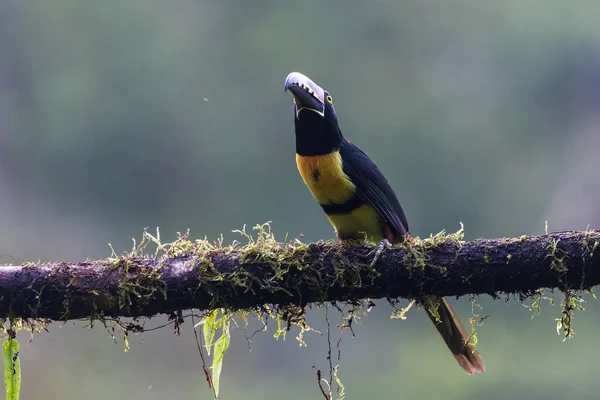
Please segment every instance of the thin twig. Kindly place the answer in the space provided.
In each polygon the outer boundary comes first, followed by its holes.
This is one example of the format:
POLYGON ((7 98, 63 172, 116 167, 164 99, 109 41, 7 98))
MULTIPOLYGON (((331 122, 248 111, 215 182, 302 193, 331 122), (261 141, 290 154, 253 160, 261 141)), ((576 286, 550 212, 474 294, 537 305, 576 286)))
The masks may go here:
POLYGON ((213 393, 215 400, 217 396, 213 383, 211 374, 209 368, 206 363, 202 348, 203 348, 202 340, 199 336, 197 332, 197 326, 194 318, 194 314, 191 314, 195 339, 202 363, 202 368, 205 375, 206 380, 209 386, 213 393))

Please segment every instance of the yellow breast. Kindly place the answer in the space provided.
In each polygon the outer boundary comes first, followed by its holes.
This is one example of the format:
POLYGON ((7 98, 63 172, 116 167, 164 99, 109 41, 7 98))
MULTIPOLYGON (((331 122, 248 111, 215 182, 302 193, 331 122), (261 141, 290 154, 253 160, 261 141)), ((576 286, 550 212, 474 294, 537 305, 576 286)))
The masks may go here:
POLYGON ((354 197, 355 187, 347 175, 343 172, 341 155, 337 151, 324 155, 306 156, 296 155, 297 166, 301 176, 314 197, 319 203, 324 205, 331 204, 342 204, 354 197))
POLYGON ((331 215, 327 216, 330 222, 336 231, 339 238, 344 239, 352 238, 361 240, 362 239, 375 243, 379 242, 383 237, 383 232, 381 219, 373 207, 364 203, 363 205, 347 214, 331 215))
MULTIPOLYGON (((344 204, 355 196, 355 186, 347 175, 343 172, 341 155, 337 151, 326 155, 308 156, 296 155, 297 165, 302 178, 316 200, 323 205, 344 204)), ((383 237, 381 220, 374 208, 367 203, 345 214, 326 215, 337 232, 339 238, 344 239, 352 238, 361 239, 365 238, 371 241, 377 242, 383 237)))

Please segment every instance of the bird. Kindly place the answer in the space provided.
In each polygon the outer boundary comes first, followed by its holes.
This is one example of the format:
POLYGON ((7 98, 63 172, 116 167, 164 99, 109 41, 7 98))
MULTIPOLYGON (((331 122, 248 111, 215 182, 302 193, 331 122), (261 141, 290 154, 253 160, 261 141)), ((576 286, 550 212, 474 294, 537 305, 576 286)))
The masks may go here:
MULTIPOLYGON (((385 177, 375 164, 361 149, 344 137, 340 129, 331 94, 306 76, 298 72, 291 72, 285 80, 285 90, 293 94, 296 150, 296 164, 303 181, 322 208, 334 229, 340 243, 352 239, 365 240, 379 244, 374 262, 386 245, 403 242, 410 239, 407 219, 395 193, 385 177)), ((447 300, 439 297, 437 310, 424 309, 459 364, 466 373, 485 372, 485 365, 465 329, 447 300)))

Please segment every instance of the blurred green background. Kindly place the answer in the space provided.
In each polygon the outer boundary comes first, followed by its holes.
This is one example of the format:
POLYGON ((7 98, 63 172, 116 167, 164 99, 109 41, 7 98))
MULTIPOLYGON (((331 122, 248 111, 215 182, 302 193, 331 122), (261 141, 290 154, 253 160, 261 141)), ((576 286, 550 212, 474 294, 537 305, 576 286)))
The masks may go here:
MULTIPOLYGON (((287 73, 300 70, 332 93, 343 132, 374 159, 394 187, 406 211, 413 235, 424 236, 465 223, 467 239, 542 233, 547 219, 551 230, 599 228, 600 68, 600 2, 551 0, 459 1, 278 1, 130 0, 0 0, 0 255, 0 263, 46 260, 80 260, 109 256, 109 241, 117 251, 128 250, 144 228, 160 226, 164 240, 190 228, 193 237, 239 239, 230 230, 271 220, 278 239, 303 235, 306 241, 333 238, 333 230, 301 181, 295 167, 292 98, 282 90, 287 73)), ((561 309, 546 307, 535 320, 515 299, 492 301, 485 296, 481 314, 490 316, 479 330, 479 348, 489 372, 472 378, 462 372, 422 312, 410 312, 407 321, 389 320, 390 308, 382 301, 356 329, 356 338, 344 333, 341 375, 350 399, 373 398, 434 399, 589 399, 599 390, 596 367, 600 354, 596 339, 600 328, 596 301, 575 317, 576 339, 562 343, 554 328, 561 309)), ((30 344, 22 334, 23 399, 210 399, 190 324, 187 320, 179 338, 168 328, 130 338, 132 349, 126 354, 101 326, 90 330, 81 322, 50 325, 50 332, 35 336, 30 344)), ((320 398, 312 365, 327 370, 325 337, 307 333, 308 348, 299 348, 292 331, 285 342, 272 339, 273 328, 254 337, 250 352, 241 326, 233 332, 233 344, 224 361, 222 399, 290 399, 320 398)), ((466 324, 471 308, 466 298, 453 301, 466 324)), ((325 318, 323 311, 310 314, 309 322, 323 330, 325 318)), ((165 321, 160 315, 146 323, 150 327, 165 321)))

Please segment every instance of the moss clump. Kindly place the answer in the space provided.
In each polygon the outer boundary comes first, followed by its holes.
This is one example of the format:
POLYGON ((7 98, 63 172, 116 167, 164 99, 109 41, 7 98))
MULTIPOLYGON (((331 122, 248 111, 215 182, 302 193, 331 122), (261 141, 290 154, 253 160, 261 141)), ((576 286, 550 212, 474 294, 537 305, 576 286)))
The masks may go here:
POLYGON ((548 257, 552 258, 550 266, 554 270, 561 273, 565 273, 567 270, 566 263, 568 259, 568 254, 558 246, 560 239, 552 239, 548 246, 549 252, 548 257))
POLYGON ((462 250, 464 234, 464 225, 460 223, 461 228, 456 232, 447 234, 444 230, 434 235, 432 233, 429 238, 422 239, 418 237, 413 237, 403 245, 406 251, 406 254, 403 260, 403 265, 410 270, 416 268, 424 269, 426 267, 434 267, 440 269, 441 273, 445 272, 447 266, 433 266, 430 262, 429 253, 433 248, 443 244, 450 243, 454 244, 456 249, 454 258, 451 263, 452 265, 462 250))
POLYGON ((145 298, 150 298, 154 296, 156 292, 161 292, 166 299, 166 288, 165 284, 161 279, 160 269, 150 267, 142 266, 138 263, 135 263, 130 259, 123 258, 115 262, 113 266, 120 274, 119 282, 118 301, 119 308, 123 309, 127 309, 136 302, 141 301, 145 298))
POLYGON ((554 306, 554 299, 546 295, 545 289, 537 289, 531 297, 531 304, 525 304, 523 300, 522 306, 533 313, 532 318, 533 318, 541 313, 541 308, 544 301, 546 301, 552 306, 554 306))
MULTIPOLYGON (((372 282, 380 274, 367 263, 352 263, 344 258, 341 247, 331 242, 320 242, 307 245, 296 239, 282 243, 276 241, 268 223, 255 226, 256 238, 247 233, 245 228, 234 232, 238 233, 247 241, 242 247, 237 242, 230 246, 210 249, 223 254, 234 253, 241 263, 250 263, 261 270, 235 269, 227 272, 209 271, 203 267, 199 268, 198 273, 202 274, 203 282, 201 290, 209 291, 213 296, 213 306, 228 308, 227 299, 234 298, 239 293, 255 292, 257 290, 273 293, 281 292, 290 296, 294 295, 300 299, 298 304, 303 304, 302 293, 311 293, 311 301, 321 302, 327 299, 329 290, 333 287, 362 287, 365 277, 372 282), (324 264, 323 260, 334 251, 340 257, 339 265, 334 265, 333 271, 324 264), (211 291, 211 283, 219 283, 219 291, 211 291), (220 292, 221 298, 217 297, 220 292)), ((203 257, 201 253, 193 257, 203 257)))
POLYGON ((421 302, 421 304, 428 314, 430 314, 432 318, 437 322, 435 323, 440 323, 441 321, 439 311, 438 311, 441 304, 441 299, 439 298, 433 297, 429 297, 421 302))
MULTIPOLYGON (((583 305, 584 301, 583 297, 586 292, 583 286, 578 289, 573 289, 567 279, 567 274, 568 270, 567 263, 569 256, 566 251, 559 247, 560 239, 556 238, 551 240, 548 246, 548 258, 550 258, 550 268, 560 274, 559 280, 563 286, 563 298, 561 302, 562 314, 560 318, 556 318, 556 328, 558 335, 562 332, 564 336, 564 340, 574 337, 575 333, 573 326, 573 322, 575 311, 584 311, 583 305)), ((593 256, 594 252, 598 248, 598 243, 595 239, 596 236, 586 231, 585 238, 582 243, 582 262, 584 270, 582 276, 582 282, 585 282, 585 270, 587 263, 593 256)), ((589 292, 595 297, 591 289, 589 292)))
POLYGON ((127 309, 137 302, 143 301, 154 296, 156 292, 161 292, 166 299, 166 284, 161 280, 160 261, 157 268, 144 264, 141 259, 145 256, 144 251, 151 242, 157 243, 156 256, 162 251, 166 252, 171 251, 184 241, 183 236, 178 235, 178 239, 167 248, 163 248, 160 242, 160 236, 158 228, 156 237, 150 234, 145 230, 141 241, 138 245, 135 240, 131 251, 124 255, 118 256, 112 248, 112 254, 108 261, 111 268, 119 274, 119 288, 116 300, 120 309, 127 309))
MULTIPOLYGON (((575 333, 573 327, 574 311, 584 311, 585 309, 582 304, 586 301, 583 298, 584 291, 578 290, 565 290, 563 299, 561 305, 563 309, 561 317, 556 319, 556 326, 557 332, 560 336, 562 330, 564 336, 564 340, 574 337, 575 333)), ((592 291, 591 293, 594 298, 595 296, 592 291)))
MULTIPOLYGON (((273 293, 283 291, 290 295, 283 287, 296 288, 298 295, 307 289, 313 293, 321 293, 317 297, 326 299, 329 279, 321 279, 327 270, 320 260, 331 251, 338 250, 333 243, 321 242, 316 244, 320 251, 309 251, 308 246, 296 239, 282 243, 277 242, 270 230, 270 224, 266 223, 254 227, 256 233, 254 237, 247 232, 245 227, 234 232, 239 234, 245 239, 246 243, 235 242, 228 246, 223 246, 222 236, 217 242, 211 243, 206 239, 191 241, 188 232, 178 235, 175 241, 168 243, 162 242, 159 229, 154 236, 145 230, 140 244, 135 242, 131 251, 119 257, 114 251, 109 259, 110 267, 119 274, 119 290, 115 300, 120 308, 126 309, 147 299, 153 298, 159 292, 166 296, 166 288, 161 276, 161 265, 169 259, 179 258, 202 278, 202 285, 196 289, 211 294, 212 300, 208 310, 218 309, 246 321, 249 315, 260 315, 277 320, 281 330, 289 331, 293 325, 300 327, 299 341, 302 342, 302 333, 313 330, 305 321, 305 308, 293 305, 262 306, 246 310, 234 310, 228 303, 228 299, 235 299, 237 294, 252 292, 259 288, 273 293), (252 271, 236 268, 225 272, 217 270, 211 258, 216 254, 226 256, 234 254, 242 262, 249 262, 262 265, 260 273, 261 279, 252 271), (144 262, 149 244, 157 246, 153 256, 157 261, 155 267, 146 266, 144 262)), ((334 284, 360 285, 360 267, 352 268, 339 267, 335 272, 334 284)), ((99 319, 103 320, 101 316, 95 316, 99 319)))
MULTIPOLYGON (((441 274, 446 271, 447 266, 432 266, 428 255, 433 248, 442 244, 450 243, 454 245, 455 249, 455 255, 450 264, 451 266, 458 257, 463 247, 464 231, 464 227, 461 222, 458 232, 447 234, 443 231, 424 239, 418 238, 412 238, 406 247, 406 255, 403 261, 403 265, 410 270, 414 268, 439 268, 441 274)), ((395 309, 390 318, 406 319, 406 312, 416 303, 427 311, 438 324, 440 320, 439 308, 441 303, 441 299, 434 296, 418 299, 413 299, 407 307, 399 309, 391 302, 395 309)), ((471 343, 475 346, 478 341, 476 327, 481 325, 487 316, 481 317, 476 308, 481 308, 476 302, 476 297, 472 297, 472 314, 469 320, 471 327, 471 343)), ((490 253, 486 245, 484 257, 486 262, 489 262, 490 253)), ((464 277, 465 281, 469 281, 469 277, 464 277)))
POLYGON ((478 345, 478 337, 476 327, 481 326, 485 320, 489 316, 481 316, 480 312, 482 309, 481 305, 477 302, 477 298, 472 296, 471 303, 472 308, 471 313, 471 317, 469 318, 469 322, 471 326, 471 332, 469 336, 471 342, 474 348, 478 345))

